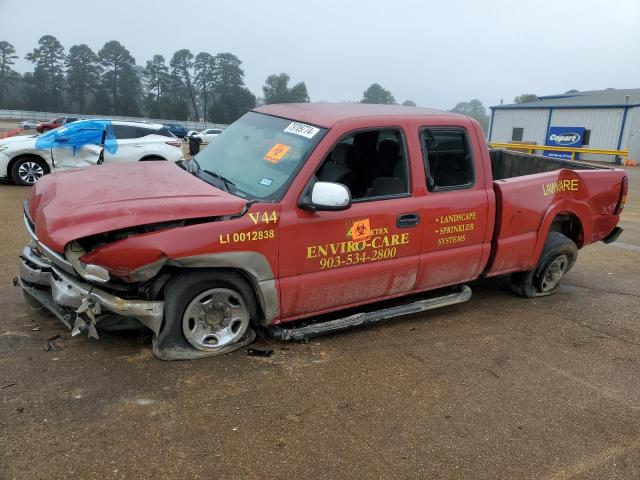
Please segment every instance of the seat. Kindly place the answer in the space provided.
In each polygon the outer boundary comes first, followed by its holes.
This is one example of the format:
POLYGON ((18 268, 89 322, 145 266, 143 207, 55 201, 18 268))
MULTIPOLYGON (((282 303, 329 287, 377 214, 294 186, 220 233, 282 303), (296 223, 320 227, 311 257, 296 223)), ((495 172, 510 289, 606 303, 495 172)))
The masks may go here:
POLYGON ((352 156, 352 146, 345 143, 341 143, 334 147, 334 148, 318 172, 317 177, 319 181, 342 183, 349 187, 350 180, 352 176, 351 164, 352 156))
POLYGON ((404 166, 400 152, 400 147, 396 141, 390 140, 385 140, 379 143, 370 174, 369 186, 366 191, 365 197, 370 197, 390 195, 402 193, 406 191, 405 182, 404 166))
POLYGON ((372 169, 373 179, 380 177, 391 177, 397 164, 400 159, 400 148, 397 142, 392 140, 385 140, 379 143, 377 152, 374 158, 374 164, 372 169))

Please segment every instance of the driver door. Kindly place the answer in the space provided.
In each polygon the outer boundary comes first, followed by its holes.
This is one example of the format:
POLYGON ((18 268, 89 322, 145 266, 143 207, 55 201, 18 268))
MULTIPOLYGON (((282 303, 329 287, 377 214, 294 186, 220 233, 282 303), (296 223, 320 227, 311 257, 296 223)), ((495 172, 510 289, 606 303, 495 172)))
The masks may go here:
POLYGON ((419 200, 410 194, 407 151, 403 134, 399 128, 386 128, 375 131, 369 130, 344 136, 333 148, 316 173, 314 179, 341 183, 350 189, 353 200, 351 207, 342 211, 309 211, 298 208, 283 210, 279 228, 281 246, 279 263, 281 304, 281 318, 290 320, 406 293, 413 290, 418 273, 422 234, 422 227, 419 216, 419 200), (368 172, 383 168, 386 161, 392 164, 381 175, 363 184, 368 172), (375 191, 372 186, 382 183, 400 185, 396 191, 375 191), (396 147, 388 148, 390 140, 400 144, 396 147), (376 180, 384 176, 387 181, 376 180))

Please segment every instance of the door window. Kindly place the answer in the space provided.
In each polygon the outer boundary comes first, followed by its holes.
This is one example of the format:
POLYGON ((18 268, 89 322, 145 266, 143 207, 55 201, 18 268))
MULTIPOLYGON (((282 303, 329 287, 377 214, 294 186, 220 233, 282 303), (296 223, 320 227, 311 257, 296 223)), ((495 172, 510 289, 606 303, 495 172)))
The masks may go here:
POLYGON ((429 190, 434 191, 468 188, 474 185, 474 175, 473 160, 465 131, 461 129, 424 129, 421 134, 421 138, 425 159, 426 176, 429 190))
POLYGON ((403 135, 399 129, 379 129, 362 131, 350 134, 342 138, 331 150, 316 173, 317 181, 342 183, 350 190, 354 202, 385 198, 390 198, 409 194, 409 182, 406 149, 403 135))

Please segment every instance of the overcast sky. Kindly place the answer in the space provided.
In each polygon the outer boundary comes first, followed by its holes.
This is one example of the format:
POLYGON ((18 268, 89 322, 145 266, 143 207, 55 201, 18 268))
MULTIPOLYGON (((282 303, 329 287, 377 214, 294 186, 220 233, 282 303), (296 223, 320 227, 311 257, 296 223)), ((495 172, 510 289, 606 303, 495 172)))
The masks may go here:
POLYGON ((262 96, 262 86, 268 74, 288 72, 294 82, 305 81, 312 101, 358 101, 366 87, 375 81, 391 91, 398 102, 410 99, 423 106, 451 109, 457 102, 478 98, 487 106, 499 104, 501 99, 510 104, 519 93, 554 94, 573 89, 640 88, 640 2, 636 0, 579 1, 455 0, 433 2, 414 0, 373 1, 355 0, 226 0, 193 2, 170 0, 53 0, 0 0, 0 40, 12 42, 21 58, 17 66, 21 72, 32 70, 24 55, 36 46, 38 38, 46 33, 56 36, 66 48, 84 42, 96 51, 108 40, 118 40, 126 46, 140 66, 158 52, 168 60, 176 49, 187 48, 194 52, 232 52, 242 60, 248 86, 255 95, 262 96))

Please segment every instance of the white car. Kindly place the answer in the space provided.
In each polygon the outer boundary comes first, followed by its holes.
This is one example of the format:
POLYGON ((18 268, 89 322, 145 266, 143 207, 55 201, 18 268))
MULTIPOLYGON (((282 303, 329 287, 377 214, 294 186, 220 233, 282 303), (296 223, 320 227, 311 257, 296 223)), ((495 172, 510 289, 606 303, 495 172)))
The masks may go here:
POLYGON ((205 129, 192 136, 197 137, 201 139, 203 143, 208 143, 215 139, 218 135, 222 133, 223 130, 218 128, 208 128, 210 129, 205 129))
POLYGON ((25 130, 34 129, 36 128, 38 122, 26 120, 25 121, 19 122, 19 127, 25 130))
POLYGON ((81 120, 60 127, 40 135, 10 137, 0 141, 0 178, 10 178, 18 185, 32 185, 42 176, 50 172, 94 165, 152 160, 180 161, 184 159, 181 141, 162 125, 158 124, 103 120, 81 120))

